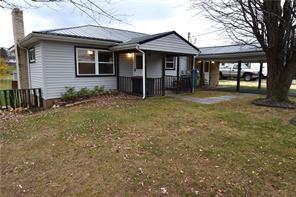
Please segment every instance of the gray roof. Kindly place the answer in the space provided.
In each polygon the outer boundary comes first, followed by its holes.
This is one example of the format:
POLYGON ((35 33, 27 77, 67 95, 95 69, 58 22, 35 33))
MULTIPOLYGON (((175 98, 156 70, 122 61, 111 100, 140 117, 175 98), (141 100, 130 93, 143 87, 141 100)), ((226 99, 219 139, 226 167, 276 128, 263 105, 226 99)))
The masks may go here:
POLYGON ((262 49, 259 47, 247 45, 238 44, 236 45, 229 45, 223 46, 205 47, 199 48, 201 52, 201 55, 206 55, 223 54, 239 53, 254 52, 262 52, 262 49))
POLYGON ((165 36, 165 35, 173 33, 173 31, 169 31, 171 32, 166 32, 150 35, 146 35, 138 37, 133 38, 126 42, 122 44, 125 44, 123 45, 128 44, 139 44, 143 42, 147 42, 145 41, 150 40, 157 39, 159 37, 165 36))
POLYGON ((81 26, 66 28, 57 29, 42 31, 36 31, 33 33, 39 33, 51 35, 56 35, 65 36, 76 37, 92 39, 108 40, 118 42, 126 42, 137 37, 141 37, 149 35, 148 34, 118 29, 105 27, 90 25, 84 25, 86 26, 81 26))

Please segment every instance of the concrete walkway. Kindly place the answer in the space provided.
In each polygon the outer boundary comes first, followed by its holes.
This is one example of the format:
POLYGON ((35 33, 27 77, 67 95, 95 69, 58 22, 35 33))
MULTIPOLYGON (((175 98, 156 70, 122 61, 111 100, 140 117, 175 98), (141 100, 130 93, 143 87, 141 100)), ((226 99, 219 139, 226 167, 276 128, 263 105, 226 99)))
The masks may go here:
POLYGON ((186 101, 195 102, 193 103, 209 104, 213 104, 222 102, 231 100, 243 96, 241 95, 235 94, 231 95, 221 96, 216 97, 200 98, 188 96, 179 95, 173 94, 169 94, 169 96, 180 99, 186 101))

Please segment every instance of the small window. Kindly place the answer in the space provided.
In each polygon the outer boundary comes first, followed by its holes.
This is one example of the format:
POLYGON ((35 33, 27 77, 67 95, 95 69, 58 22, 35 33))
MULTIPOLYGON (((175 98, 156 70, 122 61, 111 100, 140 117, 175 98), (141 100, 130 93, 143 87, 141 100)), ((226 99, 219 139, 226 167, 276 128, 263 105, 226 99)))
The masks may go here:
POLYGON ((143 59, 142 55, 136 55, 136 69, 143 69, 143 59))
POLYGON ((166 56, 165 65, 165 69, 170 70, 174 70, 175 68, 175 57, 173 56, 166 56))
POLYGON ((35 63, 36 59, 35 58, 35 48, 30 48, 32 49, 29 49, 28 53, 29 59, 29 63, 35 63))
POLYGON ((77 64, 77 75, 84 76, 89 76, 110 75, 114 75, 114 74, 113 53, 111 52, 94 49, 76 48, 76 52, 77 60, 76 58, 77 64))

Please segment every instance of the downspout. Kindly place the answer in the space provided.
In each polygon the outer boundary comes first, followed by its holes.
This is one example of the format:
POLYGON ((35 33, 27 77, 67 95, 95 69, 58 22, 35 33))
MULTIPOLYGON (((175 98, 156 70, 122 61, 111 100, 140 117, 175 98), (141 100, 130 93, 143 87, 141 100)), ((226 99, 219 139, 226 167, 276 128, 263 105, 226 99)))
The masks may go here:
POLYGON ((28 76, 29 88, 32 88, 32 83, 31 80, 32 82, 31 75, 31 69, 29 59, 29 50, 26 48, 25 47, 26 51, 27 60, 28 70, 28 76))
POLYGON ((146 73, 146 63, 145 56, 145 52, 140 49, 140 45, 138 44, 137 43, 136 50, 139 51, 141 53, 143 58, 142 57, 143 63, 142 62, 143 66, 143 70, 142 68, 143 72, 143 95, 142 99, 144 100, 146 97, 146 75, 145 77, 146 73))

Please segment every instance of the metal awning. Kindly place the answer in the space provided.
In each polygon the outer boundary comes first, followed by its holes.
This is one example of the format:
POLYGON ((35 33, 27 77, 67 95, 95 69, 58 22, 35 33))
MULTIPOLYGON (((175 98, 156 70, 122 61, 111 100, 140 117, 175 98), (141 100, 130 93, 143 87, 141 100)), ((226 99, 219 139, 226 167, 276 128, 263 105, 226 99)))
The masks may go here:
POLYGON ((206 47, 200 48, 201 54, 196 58, 199 60, 205 61, 209 60, 210 61, 231 62, 236 62, 240 61, 247 62, 262 62, 266 61, 266 57, 264 51, 259 47, 247 45, 225 45, 227 46, 222 46, 206 47))

